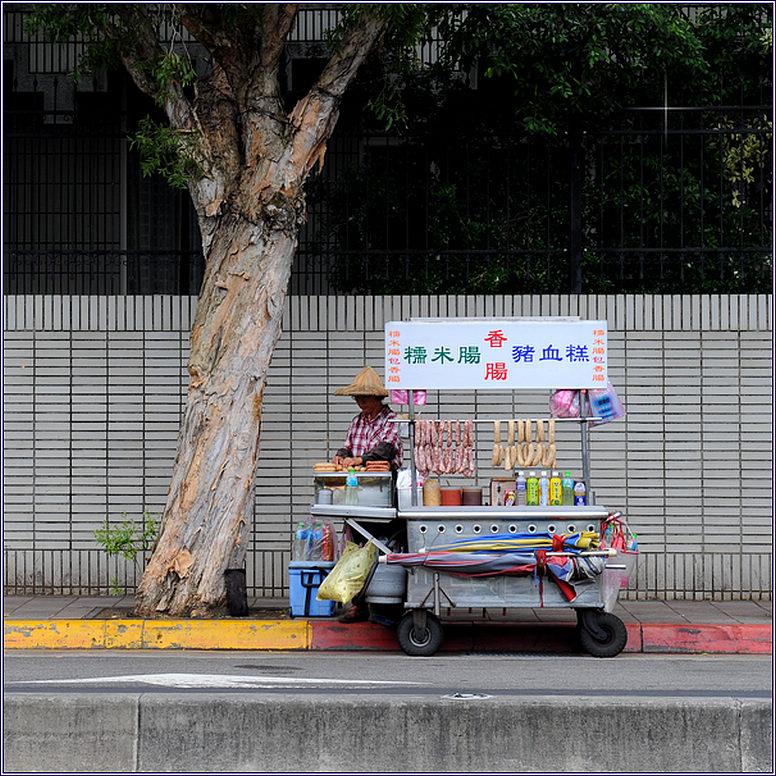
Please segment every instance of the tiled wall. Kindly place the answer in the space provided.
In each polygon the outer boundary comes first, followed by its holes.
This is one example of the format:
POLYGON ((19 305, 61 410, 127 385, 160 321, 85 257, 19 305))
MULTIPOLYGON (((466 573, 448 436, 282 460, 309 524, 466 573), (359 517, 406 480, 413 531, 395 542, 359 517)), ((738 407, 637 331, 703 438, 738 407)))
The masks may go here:
MULTIPOLYGON (((307 515, 312 497, 311 466, 336 450, 356 408, 351 399, 331 395, 336 388, 348 384, 361 366, 371 364, 383 375, 383 322, 418 317, 576 316, 609 321, 609 376, 627 408, 627 418, 591 431, 591 485, 598 503, 624 511, 640 540, 639 572, 627 594, 632 597, 762 598, 771 596, 772 482, 772 297, 743 296, 290 297, 286 306, 283 335, 274 355, 266 390, 251 546, 248 555, 248 585, 253 595, 286 595, 290 528, 307 515)), ((29 297, 5 297, 4 378, 4 536, 6 592, 93 592, 134 587, 137 571, 131 561, 107 558, 92 534, 108 517, 112 523, 162 511, 175 451, 178 421, 187 386, 188 338, 196 300, 188 297, 29 297)), ((482 420, 547 416, 548 392, 430 393, 423 415, 482 420)), ((492 424, 479 422, 476 483, 485 487, 504 472, 491 468, 492 424)), ((559 467, 580 472, 579 427, 565 423, 559 432, 559 467)))

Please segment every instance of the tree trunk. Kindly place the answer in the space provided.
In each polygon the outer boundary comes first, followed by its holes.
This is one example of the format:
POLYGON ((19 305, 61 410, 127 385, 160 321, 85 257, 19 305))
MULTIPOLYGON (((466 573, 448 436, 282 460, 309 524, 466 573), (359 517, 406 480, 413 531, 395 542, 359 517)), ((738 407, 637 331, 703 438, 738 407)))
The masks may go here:
POLYGON ((136 592, 136 612, 147 617, 162 613, 177 616, 216 616, 226 613, 225 570, 244 566, 248 536, 248 519, 252 513, 254 472, 258 455, 263 390, 273 350, 280 335, 283 309, 304 203, 276 198, 275 204, 266 207, 261 219, 250 221, 233 213, 223 216, 214 231, 194 325, 189 370, 191 377, 178 443, 178 452, 157 545, 136 592))
MULTIPOLYGON (((303 185, 315 164, 322 165, 327 142, 337 121, 341 98, 364 59, 385 33, 387 16, 367 9, 348 27, 309 93, 287 114, 281 101, 277 75, 283 44, 296 12, 296 6, 261 6, 253 24, 228 33, 227 17, 216 8, 181 5, 177 7, 183 21, 213 53, 213 67, 190 100, 181 85, 160 91, 154 81, 144 77, 159 48, 148 51, 141 45, 124 50, 127 66, 141 89, 163 100, 172 128, 198 137, 197 173, 188 183, 198 215, 207 267, 192 333, 189 392, 178 441, 178 451, 159 538, 136 593, 136 610, 140 615, 214 616, 226 613, 225 571, 244 566, 254 491, 253 481, 258 452, 263 390, 272 354, 278 339, 291 266, 304 213, 303 185)), ((143 5, 130 13, 146 19, 143 5)))

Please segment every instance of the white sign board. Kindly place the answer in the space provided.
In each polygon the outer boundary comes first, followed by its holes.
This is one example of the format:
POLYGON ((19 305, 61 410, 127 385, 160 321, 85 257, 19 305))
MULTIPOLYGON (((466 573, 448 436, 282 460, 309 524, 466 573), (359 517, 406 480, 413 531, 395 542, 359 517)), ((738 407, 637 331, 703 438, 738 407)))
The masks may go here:
POLYGON ((385 365, 386 387, 390 390, 403 389, 464 390, 479 389, 554 389, 605 388, 607 383, 607 322, 570 319, 458 319, 437 321, 388 322, 385 326, 385 365))

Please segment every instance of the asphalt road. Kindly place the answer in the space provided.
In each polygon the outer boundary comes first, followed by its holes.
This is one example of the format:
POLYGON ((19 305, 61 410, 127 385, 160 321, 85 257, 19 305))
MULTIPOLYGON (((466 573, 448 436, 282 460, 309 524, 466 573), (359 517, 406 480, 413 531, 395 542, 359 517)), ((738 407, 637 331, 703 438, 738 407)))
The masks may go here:
POLYGON ((502 655, 470 655, 416 658, 399 655, 303 654, 252 652, 116 652, 22 652, 5 652, 3 677, 5 694, 121 693, 142 694, 177 693, 280 693, 287 696, 331 693, 380 697, 439 696, 466 699, 579 696, 593 698, 772 699, 773 658, 769 655, 670 656, 625 654, 607 660, 588 656, 502 655))

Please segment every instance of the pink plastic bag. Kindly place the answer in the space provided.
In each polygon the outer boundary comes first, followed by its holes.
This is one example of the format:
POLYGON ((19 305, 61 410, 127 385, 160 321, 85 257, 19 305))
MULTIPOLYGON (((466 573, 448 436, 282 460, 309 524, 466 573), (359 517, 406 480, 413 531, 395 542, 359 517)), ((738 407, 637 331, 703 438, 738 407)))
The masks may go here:
MULTIPOLYGON (((391 390, 389 396, 389 402, 392 404, 400 404, 405 405, 409 404, 409 400, 408 391, 403 389, 391 390)), ((414 390, 414 405, 419 406, 425 406, 426 404, 427 394, 425 390, 414 390)))
POLYGON ((559 418, 575 418, 580 416, 580 396, 578 390, 568 389, 557 390, 551 395, 549 405, 551 416, 559 418))

